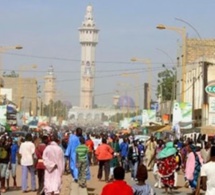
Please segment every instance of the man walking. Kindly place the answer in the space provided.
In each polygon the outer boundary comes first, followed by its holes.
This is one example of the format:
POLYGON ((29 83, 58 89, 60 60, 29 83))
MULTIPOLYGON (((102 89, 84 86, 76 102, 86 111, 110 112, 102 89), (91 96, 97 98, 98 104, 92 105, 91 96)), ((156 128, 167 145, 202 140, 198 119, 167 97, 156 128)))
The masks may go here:
MULTIPOLYGON (((215 173, 214 175, 215 169, 215 146, 213 146, 211 147, 210 156, 211 156, 210 161, 205 164, 201 167, 201 173, 202 189, 206 191, 205 195, 214 195, 215 193, 215 173)), ((200 181, 198 181, 198 186, 196 191, 196 195, 199 194, 200 188, 200 181)))
POLYGON ((77 128, 75 134, 70 135, 68 144, 65 154, 65 156, 69 158, 70 167, 71 173, 73 177, 75 182, 79 181, 78 180, 78 169, 76 165, 76 149, 80 144, 79 138, 82 136, 82 130, 81 128, 77 128))
POLYGON ((45 170, 45 178, 44 185, 45 195, 59 195, 60 193, 62 181, 62 177, 64 172, 65 164, 64 158, 64 154, 61 148, 58 144, 58 136, 56 133, 51 136, 51 141, 49 145, 47 146, 43 152, 43 157, 42 155, 44 165, 46 169, 45 170))
POLYGON ((34 164, 33 155, 35 152, 35 146, 33 142, 32 141, 32 136, 31 134, 27 134, 25 140, 25 142, 21 143, 19 153, 21 156, 22 175, 22 190, 23 192, 27 192, 27 180, 28 172, 30 172, 31 176, 31 185, 32 191, 36 191, 35 171, 34 164))
POLYGON ((37 146, 35 152, 37 159, 36 167, 38 176, 38 188, 37 195, 44 195, 44 191, 43 193, 44 187, 44 182, 45 168, 42 157, 43 155, 43 153, 48 143, 48 136, 44 135, 42 138, 42 142, 37 146))

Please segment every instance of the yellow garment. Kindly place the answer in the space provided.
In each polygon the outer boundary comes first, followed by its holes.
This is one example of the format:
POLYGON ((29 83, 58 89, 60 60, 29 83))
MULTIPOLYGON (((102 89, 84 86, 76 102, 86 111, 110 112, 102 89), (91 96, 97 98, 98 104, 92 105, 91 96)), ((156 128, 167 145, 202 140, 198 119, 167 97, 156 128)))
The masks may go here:
POLYGON ((178 164, 179 162, 179 156, 176 156, 175 159, 178 164))

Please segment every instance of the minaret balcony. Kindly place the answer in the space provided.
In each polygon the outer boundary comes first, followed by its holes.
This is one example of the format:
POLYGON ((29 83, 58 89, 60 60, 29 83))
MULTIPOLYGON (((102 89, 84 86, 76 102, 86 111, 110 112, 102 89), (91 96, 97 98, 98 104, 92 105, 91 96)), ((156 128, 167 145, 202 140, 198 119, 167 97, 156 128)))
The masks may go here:
POLYGON ((93 91, 93 89, 86 88, 82 88, 82 92, 88 92, 92 93, 93 91))

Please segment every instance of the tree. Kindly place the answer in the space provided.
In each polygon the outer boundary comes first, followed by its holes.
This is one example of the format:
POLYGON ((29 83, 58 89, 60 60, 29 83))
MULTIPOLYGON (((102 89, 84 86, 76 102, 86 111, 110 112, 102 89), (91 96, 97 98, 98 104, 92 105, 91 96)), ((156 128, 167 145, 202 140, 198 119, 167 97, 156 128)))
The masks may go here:
POLYGON ((44 116, 45 115, 49 117, 51 117, 55 116, 59 119, 60 118, 66 119, 67 117, 67 108, 65 104, 59 100, 55 102, 52 99, 49 104, 44 106, 43 109, 44 116))
POLYGON ((19 77, 19 74, 17 73, 13 70, 9 73, 5 72, 3 73, 3 77, 10 77, 15 78, 19 77))
POLYGON ((176 77, 175 70, 173 69, 167 69, 164 64, 162 66, 166 69, 158 73, 158 80, 157 93, 157 97, 160 97, 162 101, 166 101, 174 99, 173 98, 173 96, 175 92, 175 85, 176 77))

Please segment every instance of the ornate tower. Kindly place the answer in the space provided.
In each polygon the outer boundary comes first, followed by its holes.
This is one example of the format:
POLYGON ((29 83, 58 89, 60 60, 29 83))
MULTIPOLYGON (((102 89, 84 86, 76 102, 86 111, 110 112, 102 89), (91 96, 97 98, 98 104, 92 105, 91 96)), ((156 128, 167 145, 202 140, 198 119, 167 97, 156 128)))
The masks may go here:
POLYGON ((86 10, 85 18, 82 24, 82 26, 79 30, 79 35, 81 47, 81 79, 80 100, 80 107, 82 108, 89 109, 93 108, 94 104, 94 96, 95 64, 95 49, 98 42, 98 34, 99 30, 95 27, 95 25, 93 17, 93 6, 89 5, 86 10))
POLYGON ((47 106, 50 102, 50 100, 53 100, 54 102, 55 98, 55 82, 56 78, 54 74, 54 71, 53 66, 50 66, 46 75, 44 78, 45 79, 44 94, 44 102, 47 106))

